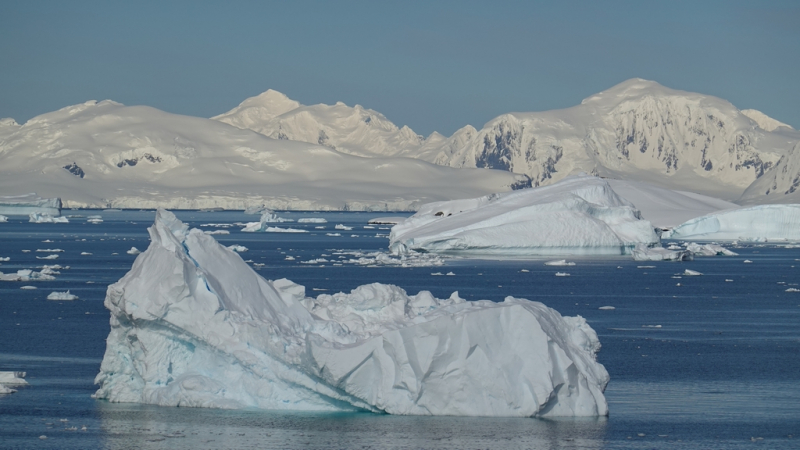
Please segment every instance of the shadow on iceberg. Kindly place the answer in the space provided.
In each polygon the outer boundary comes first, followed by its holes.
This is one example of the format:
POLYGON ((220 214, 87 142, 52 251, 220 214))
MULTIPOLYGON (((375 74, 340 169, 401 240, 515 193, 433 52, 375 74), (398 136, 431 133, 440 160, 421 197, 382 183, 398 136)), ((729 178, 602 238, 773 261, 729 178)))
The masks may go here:
POLYGON ((285 279, 268 281, 257 274, 239 256, 199 230, 191 230, 170 213, 160 209, 150 230, 151 244, 136 260, 130 272, 108 289, 105 305, 111 312, 111 330, 97 382, 100 387, 93 397, 114 402, 133 402, 176 406, 321 411, 362 410, 392 414, 486 416, 601 416, 609 414, 603 392, 610 376, 594 357, 601 346, 595 333, 582 317, 564 317, 541 303, 509 297, 502 303, 487 301, 466 302, 455 293, 448 299, 435 299, 427 290, 410 297, 400 287, 375 283, 358 287, 350 293, 305 297, 305 288, 285 279))

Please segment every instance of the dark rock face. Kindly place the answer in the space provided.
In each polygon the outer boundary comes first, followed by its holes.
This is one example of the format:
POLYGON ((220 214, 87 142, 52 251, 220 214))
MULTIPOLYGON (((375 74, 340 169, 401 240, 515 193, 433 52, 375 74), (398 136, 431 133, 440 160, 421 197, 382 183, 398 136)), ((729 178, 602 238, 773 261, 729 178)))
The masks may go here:
POLYGON ((147 153, 145 153, 141 158, 137 158, 127 159, 123 160, 115 165, 120 168, 127 166, 136 166, 140 160, 145 160, 151 163, 160 163, 163 161, 160 157, 147 153))
POLYGON ((65 169, 74 175, 80 178, 84 178, 85 177, 85 173, 82 168, 78 166, 74 161, 72 164, 67 165, 63 167, 65 169))

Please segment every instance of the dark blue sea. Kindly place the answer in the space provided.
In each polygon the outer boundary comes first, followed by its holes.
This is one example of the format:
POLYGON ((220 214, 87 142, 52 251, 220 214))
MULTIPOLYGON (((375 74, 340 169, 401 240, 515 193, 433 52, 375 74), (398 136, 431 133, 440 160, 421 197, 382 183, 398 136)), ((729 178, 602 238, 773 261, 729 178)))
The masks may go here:
POLYGON ((743 245, 732 248, 740 256, 698 258, 690 262, 636 262, 627 257, 603 258, 567 258, 577 265, 564 267, 544 266, 544 260, 516 260, 448 259, 443 267, 374 267, 331 263, 333 259, 355 258, 354 253, 386 250, 388 226, 364 228, 375 213, 279 213, 286 218, 323 217, 327 224, 274 224, 310 230, 310 234, 242 233, 239 227, 224 228, 200 225, 255 221, 259 218, 238 212, 176 212, 181 220, 205 230, 228 230, 231 234, 214 236, 224 245, 241 244, 250 250, 241 254, 267 279, 288 278, 307 287, 307 295, 345 291, 370 282, 397 284, 412 294, 424 289, 443 299, 455 291, 468 300, 488 299, 501 302, 507 295, 540 301, 566 315, 582 315, 598 333, 603 347, 598 357, 612 376, 606 392, 611 414, 606 418, 549 420, 509 418, 409 417, 364 413, 322 414, 177 408, 112 403, 91 399, 109 328, 109 315, 103 304, 106 287, 127 273, 135 257, 126 253, 132 246, 145 251, 154 211, 63 211, 77 216, 68 224, 31 224, 19 216, 0 224, 0 257, 12 258, 0 266, 5 273, 52 264, 67 266, 54 281, 0 282, 0 371, 26 371, 29 385, 10 395, 0 395, 0 448, 117 449, 137 448, 426 449, 770 448, 800 449, 800 292, 786 292, 800 287, 800 248, 784 245, 743 245), (47 301, 49 292, 68 290, 80 298, 74 301, 47 301), (102 215, 103 223, 86 223, 88 215, 102 215), (702 276, 681 276, 685 269, 700 271, 702 276), (301 264, 316 258, 326 258, 329 263, 301 264), (351 226, 352 230, 333 230, 336 223, 351 226), (51 254, 60 255, 55 261, 35 258, 51 254), (64 249, 57 254, 36 249, 64 249), (455 274, 450 276, 431 276, 437 272, 455 274), (556 277, 555 272, 567 272, 570 276, 556 277))

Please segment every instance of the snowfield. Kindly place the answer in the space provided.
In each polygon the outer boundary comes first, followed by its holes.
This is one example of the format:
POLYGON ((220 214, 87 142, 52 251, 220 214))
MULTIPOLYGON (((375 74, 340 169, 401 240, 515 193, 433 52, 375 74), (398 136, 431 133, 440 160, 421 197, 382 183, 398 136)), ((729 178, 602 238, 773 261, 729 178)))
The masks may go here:
POLYGON ((395 414, 495 416, 601 416, 609 413, 603 392, 610 377, 594 356, 601 346, 595 333, 582 317, 564 317, 541 303, 509 297, 502 303, 487 301, 466 302, 455 293, 448 299, 435 299, 427 290, 410 296, 396 286, 374 283, 356 288, 350 293, 305 297, 305 288, 285 279, 268 281, 258 275, 237 255, 197 229, 191 230, 167 211, 160 210, 150 231, 151 246, 136 259, 130 272, 108 289, 105 305, 111 312, 111 330, 97 382, 96 397, 116 402, 136 402, 177 406, 325 411, 362 410, 395 414))
POLYGON ((639 211, 629 202, 617 195, 607 181, 584 174, 567 178, 553 185, 472 199, 432 203, 423 206, 418 213, 394 226, 391 231, 389 248, 396 254, 419 252, 520 255, 614 255, 629 254, 636 245, 652 246, 660 242, 650 222, 641 219, 639 211))

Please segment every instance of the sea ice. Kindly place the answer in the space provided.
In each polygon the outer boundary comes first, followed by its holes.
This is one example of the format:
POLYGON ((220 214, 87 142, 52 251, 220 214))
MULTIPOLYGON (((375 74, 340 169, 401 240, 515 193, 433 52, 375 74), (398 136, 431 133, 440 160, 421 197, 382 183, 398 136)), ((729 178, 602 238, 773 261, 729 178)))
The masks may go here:
POLYGON ((34 223, 69 223, 68 218, 64 217, 55 217, 49 214, 33 212, 29 214, 29 222, 34 223))
POLYGON ((135 247, 131 247, 131 249, 126 252, 127 254, 132 255, 137 255, 141 253, 142 252, 135 247))
POLYGON ((695 255, 702 256, 715 256, 719 255, 730 256, 737 256, 738 254, 723 247, 719 245, 715 244, 707 244, 703 245, 692 242, 692 243, 687 244, 686 249, 688 251, 695 255))
POLYGON ((800 204, 768 204, 728 210, 710 214, 690 220, 664 233, 662 238, 693 240, 731 240, 763 242, 777 240, 800 240, 800 204))
POLYGON ((42 257, 36 256, 36 259, 43 260, 54 260, 59 258, 59 255, 57 254, 53 254, 46 256, 42 257))
POLYGON ((7 222, 8 222, 8 217, 4 216, 5 215, 0 215, 0 223, 7 222))
POLYGON ((76 300, 79 298, 77 295, 71 294, 69 290, 65 292, 52 291, 47 297, 47 300, 65 301, 69 301, 76 300))
POLYGON ((327 220, 323 218, 301 218, 297 220, 297 223, 327 223, 327 220))
POLYGON ((660 247, 651 247, 641 244, 637 244, 634 248, 632 252, 633 259, 637 261, 684 261, 693 260, 692 253, 686 250, 671 250, 660 247))
MULTIPOLYGON (((278 217, 272 210, 265 210, 262 215, 259 222, 248 222, 241 231, 246 232, 277 232, 274 230, 281 230, 281 228, 269 227, 266 223, 287 222, 294 221, 292 220, 278 217), (268 229, 272 228, 272 230, 268 229)), ((305 233, 305 230, 301 231, 305 233)))
POLYGON ((198 230, 190 230, 170 212, 159 211, 150 232, 151 244, 122 279, 108 288, 105 305, 111 312, 111 327, 94 397, 117 402, 139 402, 159 405, 325 411, 355 410, 420 415, 523 416, 597 416, 609 413, 603 393, 609 377, 594 356, 601 346, 595 333, 582 317, 564 317, 541 303, 508 297, 503 302, 465 301, 455 293, 448 299, 435 299, 427 290, 411 296, 398 287, 376 283, 358 287, 350 293, 305 297, 305 288, 285 279, 268 281, 258 275, 241 258, 198 230))
POLYGON ((545 262, 544 264, 548 266, 575 266, 576 264, 577 263, 567 261, 562 259, 563 260, 556 260, 545 262))
POLYGON ((683 273, 683 275, 688 276, 698 276, 703 275, 702 273, 689 269, 685 269, 683 273))
POLYGON ((471 199, 431 203, 422 206, 417 214, 392 227, 389 248, 396 254, 414 252, 469 253, 532 255, 603 254, 629 254, 636 244, 654 245, 660 242, 650 222, 641 219, 638 211, 628 202, 617 195, 605 180, 583 174, 570 177, 552 185, 471 199))
POLYGON ((24 379, 26 372, 0 371, 0 394, 9 394, 17 392, 17 391, 8 386, 20 386, 29 384, 24 379))
POLYGON ((244 246, 236 244, 226 247, 232 251, 239 253, 248 251, 248 248, 244 246))

